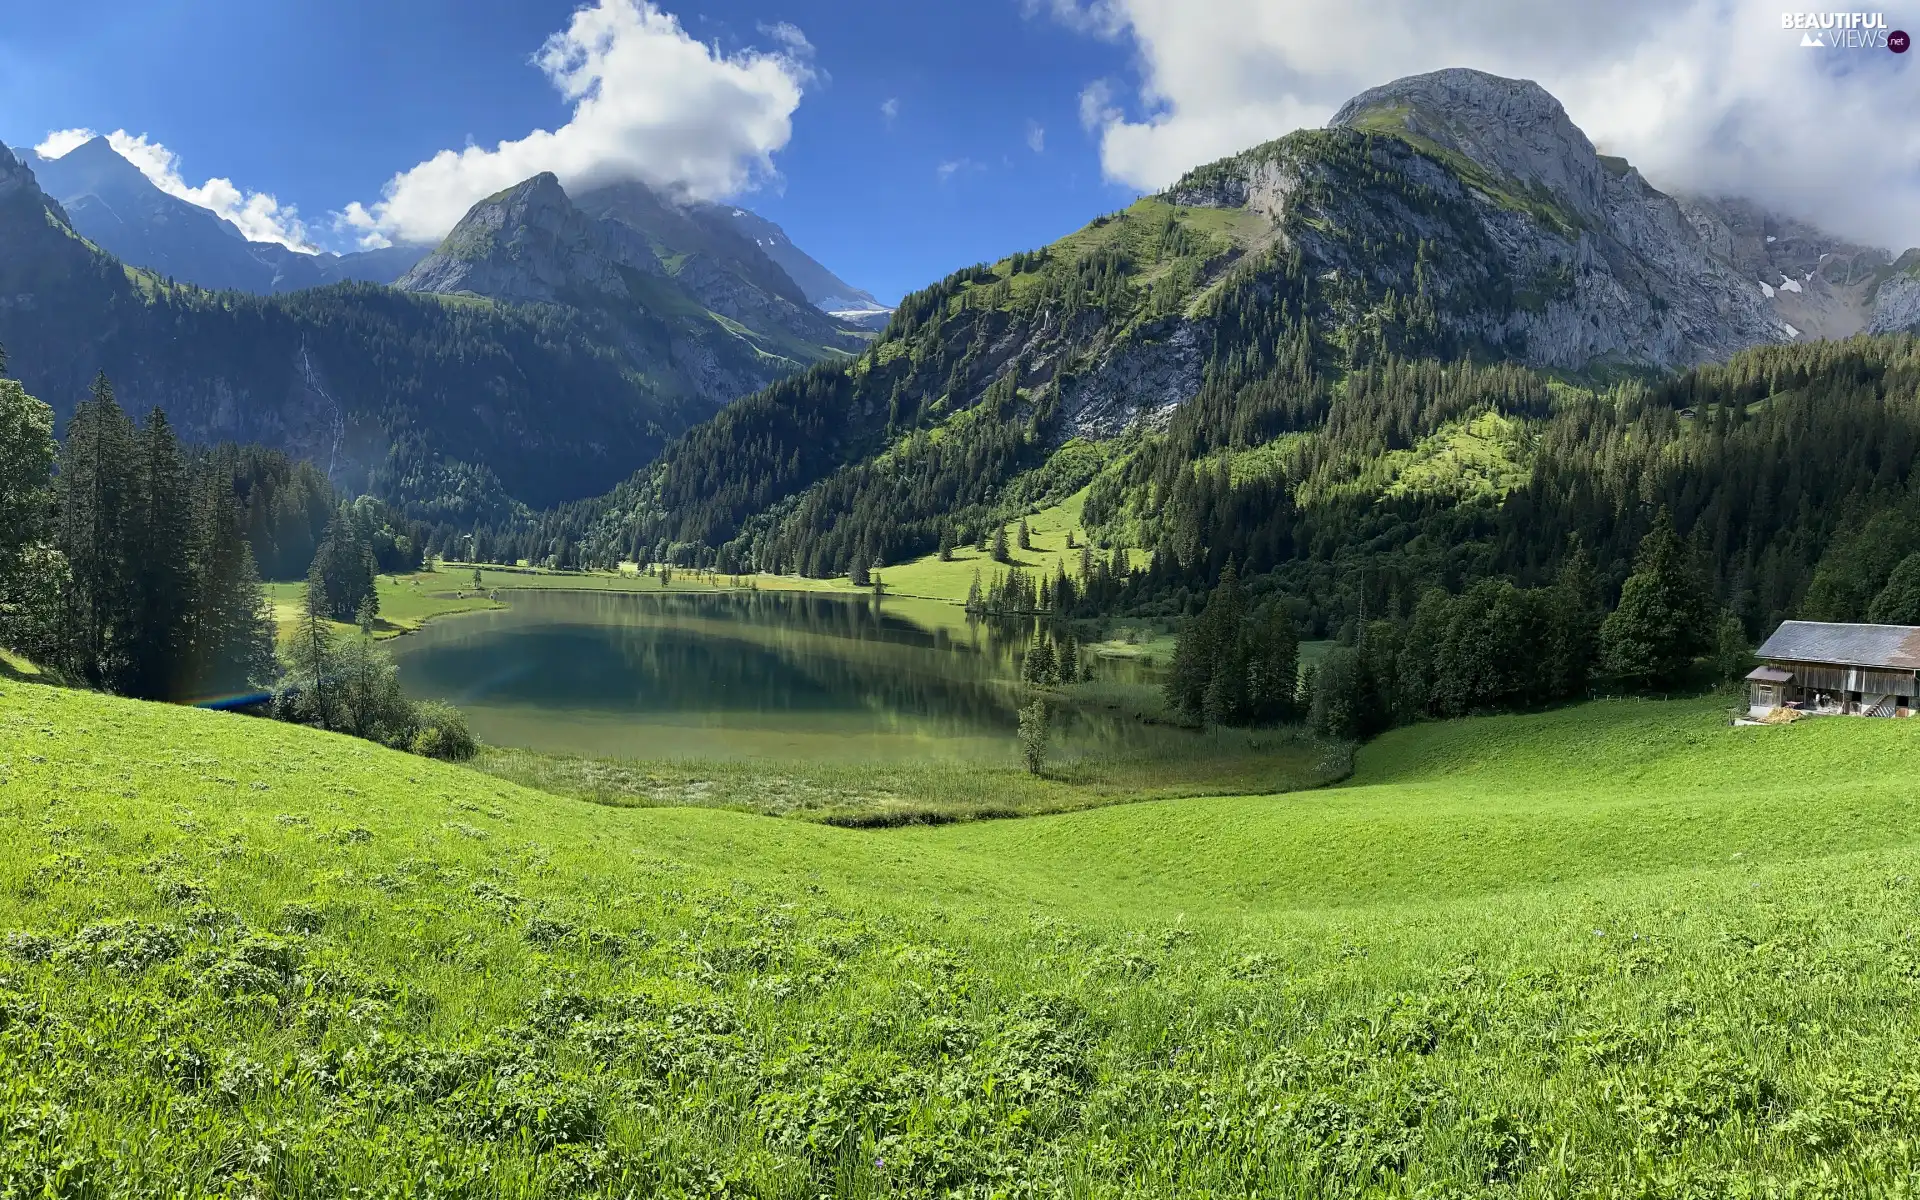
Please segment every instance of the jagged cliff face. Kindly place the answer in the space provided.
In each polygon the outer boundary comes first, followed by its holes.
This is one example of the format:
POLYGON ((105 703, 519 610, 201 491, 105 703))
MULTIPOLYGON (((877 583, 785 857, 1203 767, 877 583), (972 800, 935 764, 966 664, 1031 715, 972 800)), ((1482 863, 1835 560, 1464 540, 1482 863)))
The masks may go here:
POLYGON ((1911 250, 1897 260, 1884 249, 1850 243, 1796 220, 1768 212, 1740 198, 1682 198, 1682 208, 1708 247, 1757 288, 1776 316, 1800 339, 1840 339, 1859 333, 1885 333, 1905 330, 1920 321, 1920 251, 1911 250))
POLYGON ((1533 84, 1458 69, 1402 80, 1358 95, 1337 114, 1330 127, 1399 137, 1414 153, 1405 166, 1422 185, 1465 202, 1473 228, 1428 227, 1421 230, 1442 248, 1435 273, 1439 311, 1460 331, 1513 349, 1515 357, 1535 366, 1580 370, 1606 363, 1667 368, 1726 356, 1744 347, 1791 337, 1752 282, 1739 276, 1698 234, 1677 201, 1656 191, 1623 159, 1602 159, 1552 96, 1533 84), (1476 267, 1455 257, 1480 232, 1498 253, 1485 275, 1515 298, 1512 309, 1451 303, 1454 287, 1476 267))

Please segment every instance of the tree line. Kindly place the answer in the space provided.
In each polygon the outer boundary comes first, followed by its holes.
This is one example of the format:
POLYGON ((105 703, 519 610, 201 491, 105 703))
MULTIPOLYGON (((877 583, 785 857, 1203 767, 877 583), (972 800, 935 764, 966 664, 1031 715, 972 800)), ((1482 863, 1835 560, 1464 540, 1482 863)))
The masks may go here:
POLYGON ((1359 741, 1409 721, 1535 708, 1585 697, 1596 674, 1627 690, 1663 690, 1737 678, 1751 666, 1752 654, 1738 618, 1714 601, 1705 570, 1662 511, 1637 550, 1635 565, 1611 611, 1604 605, 1590 555, 1576 543, 1553 583, 1529 589, 1506 578, 1483 578, 1457 593, 1429 587, 1405 619, 1386 617, 1361 622, 1352 643, 1332 648, 1317 665, 1298 669, 1298 633, 1284 602, 1250 600, 1232 563, 1179 637, 1165 688, 1169 708, 1193 721, 1233 726, 1304 719, 1325 736, 1359 741))
POLYGON ((470 756, 475 747, 457 711, 413 703, 400 692, 390 659, 371 639, 378 608, 375 571, 419 560, 404 535, 396 536, 384 505, 368 500, 334 507, 308 553, 301 629, 283 665, 249 530, 281 554, 303 546, 323 492, 304 471, 254 446, 195 453, 183 447, 159 408, 137 425, 120 406, 108 379, 99 377, 66 425, 64 443, 55 444, 53 411, 4 374, 7 359, 0 355, 0 642, 74 683, 134 698, 245 708, 447 757, 470 756), (360 636, 340 639, 331 622, 356 620, 360 636))

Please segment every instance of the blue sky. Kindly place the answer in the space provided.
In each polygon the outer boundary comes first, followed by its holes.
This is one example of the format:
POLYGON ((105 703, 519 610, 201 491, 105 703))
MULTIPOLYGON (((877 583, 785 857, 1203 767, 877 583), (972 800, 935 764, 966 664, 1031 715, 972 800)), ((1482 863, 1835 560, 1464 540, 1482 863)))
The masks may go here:
MULTIPOLYGON (((570 184, 621 173, 744 204, 783 224, 796 242, 850 281, 889 301, 958 267, 1051 240, 1202 163, 1328 118, 1352 94, 1399 76, 1459 65, 1543 83, 1604 152, 1624 154, 1664 189, 1750 197, 1843 234, 1895 249, 1920 243, 1920 52, 1805 48, 1770 0, 966 0, 225 0, 62 0, 57 4, 12 4, 0 29, 0 141, 30 148, 54 130, 126 131, 130 154, 169 189, 230 215, 253 235, 300 237, 331 248, 439 236, 475 198, 547 168, 570 184)), ((1920 0, 1887 6, 1891 25, 1920 32, 1920 0)))
MULTIPOLYGON (((56 6, 20 6, 0 32, 0 141, 30 147, 56 129, 126 130, 165 145, 190 183, 217 176, 295 207, 318 244, 350 249, 350 240, 328 229, 328 214, 354 201, 373 203, 390 177, 446 148, 494 144, 567 122, 571 106, 530 59, 576 9, 568 0, 439 0, 407 4, 346 0, 320 5, 228 0, 76 0, 56 6)), ((732 52, 779 44, 765 29, 782 21, 798 29, 812 46, 789 140, 771 154, 777 174, 737 200, 785 226, 796 242, 851 282, 890 301, 962 265, 1050 241, 1138 193, 1103 178, 1097 141, 1079 123, 1079 94, 1089 81, 1127 69, 1127 47, 1024 12, 1017 0, 948 5, 842 0, 729 0, 668 7, 692 38, 732 52)))

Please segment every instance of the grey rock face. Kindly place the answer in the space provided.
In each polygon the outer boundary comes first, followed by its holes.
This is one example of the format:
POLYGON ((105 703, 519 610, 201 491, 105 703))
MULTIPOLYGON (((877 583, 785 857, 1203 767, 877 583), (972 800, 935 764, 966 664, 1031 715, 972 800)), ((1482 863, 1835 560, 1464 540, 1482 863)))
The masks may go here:
POLYGON ((4 144, 0 144, 0 200, 17 197, 30 192, 37 194, 39 190, 33 171, 4 144))
POLYGON ((1537 366, 1578 369, 1600 360, 1664 368, 1723 357, 1747 346, 1792 338, 1756 281, 1733 264, 1751 239, 1656 190, 1622 159, 1602 159, 1554 98, 1537 84, 1459 68, 1395 81, 1357 96, 1340 110, 1329 127, 1404 133, 1469 160, 1491 180, 1489 188, 1465 181, 1486 232, 1502 251, 1506 276, 1517 281, 1556 277, 1571 267, 1571 282, 1541 304, 1523 305, 1484 335, 1525 344, 1523 359, 1537 366), (1541 220, 1541 210, 1565 214, 1561 220, 1541 220))
POLYGON ((1609 177, 1588 137, 1571 122, 1558 100, 1534 81, 1508 79, 1468 69, 1456 68, 1404 78, 1363 92, 1346 103, 1329 123, 1332 128, 1364 127, 1367 117, 1396 117, 1407 132, 1464 155, 1499 177, 1527 184, 1536 184, 1583 216, 1602 219, 1609 211, 1609 177))
POLYGON ((1196 323, 1181 322, 1164 338, 1138 340, 1108 353, 1063 396, 1062 437, 1110 438, 1135 425, 1163 430, 1177 408, 1199 390, 1206 350, 1196 323))
POLYGON ((1889 278, 1877 290, 1874 307, 1868 322, 1868 333, 1888 333, 1914 330, 1920 326, 1920 275, 1902 273, 1889 278))
POLYGON ((450 294, 467 293, 512 302, 557 302, 569 294, 628 295, 620 267, 657 274, 657 262, 643 240, 619 224, 591 219, 575 206, 552 173, 543 173, 475 205, 433 254, 421 260, 395 283, 404 290, 450 294))

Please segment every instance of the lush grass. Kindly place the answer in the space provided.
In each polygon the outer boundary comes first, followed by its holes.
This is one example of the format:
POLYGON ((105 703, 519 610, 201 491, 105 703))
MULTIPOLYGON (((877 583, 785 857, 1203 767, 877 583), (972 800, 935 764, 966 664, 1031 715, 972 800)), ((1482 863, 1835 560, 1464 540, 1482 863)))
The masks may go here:
POLYGON ((801 818, 854 827, 933 824, 1067 812, 1104 805, 1205 795, 1287 792, 1336 782, 1350 770, 1350 750, 1320 743, 1298 731, 1209 731, 1205 733, 1143 725, 1121 746, 1098 752, 1057 754, 1039 777, 1012 763, 993 765, 967 761, 886 763, 710 761, 621 761, 488 747, 477 766, 491 774, 555 794, 616 806, 702 806, 801 818))
MULTIPOLYGON (((1006 524, 1010 563, 1004 566, 973 546, 954 547, 952 561, 941 561, 936 553, 878 570, 887 593, 964 603, 977 573, 983 590, 1013 565, 1032 575, 1050 578, 1063 568, 1067 574, 1078 576, 1081 550, 1066 545, 1070 532, 1078 547, 1088 542, 1081 516, 1086 496, 1084 489, 1059 504, 1042 508, 1027 517, 1031 548, 1023 551, 1017 545, 1018 518, 1006 524)), ((1104 558, 1112 552, 1095 550, 1104 558)))
MULTIPOLYGON (((411 632, 433 618, 456 613, 501 608, 505 605, 473 590, 470 570, 459 572, 440 570, 398 576, 382 575, 375 577, 380 613, 375 623, 374 637, 383 640, 411 632)), ((264 586, 282 637, 287 635, 299 618, 306 587, 304 582, 273 582, 264 586)), ((335 623, 336 630, 344 631, 351 626, 335 623)), ((489 589, 497 585, 488 580, 489 589)))
POLYGON ((852 1195, 1655 1197, 1907 1195, 1920 1164, 1914 778, 1920 725, 1840 720, 1731 730, 1711 704, 1617 704, 1400 731, 1363 752, 1352 786, 1288 796, 1140 804, 1030 820, 874 832, 697 808, 622 809, 565 800, 476 773, 289 726, 0 681, 0 930, 0 1195, 852 1195))
POLYGON ((23 656, 0 647, 0 677, 32 681, 37 679, 43 674, 39 666, 23 656))
MULTIPOLYGON (((1061 568, 1071 575, 1079 574, 1080 549, 1087 539, 1081 516, 1086 496, 1084 489, 1058 504, 1044 507, 1027 516, 1031 548, 1023 551, 1015 545, 1019 519, 1008 522, 1009 564, 1001 564, 973 546, 955 546, 951 562, 933 554, 875 570, 885 596, 964 604, 977 572, 983 589, 1012 566, 1050 578, 1061 568), (1065 545, 1070 532, 1077 547, 1065 545)), ((487 589, 545 588, 653 592, 665 591, 710 592, 746 587, 870 596, 872 588, 854 588, 846 577, 823 579, 794 575, 726 575, 676 568, 664 585, 657 576, 629 570, 556 572, 537 568, 482 566, 487 589)), ((473 565, 448 561, 440 565, 440 577, 468 581, 473 565)), ((1141 565, 1145 555, 1129 549, 1130 563, 1141 565)), ((1095 551, 1105 559, 1112 551, 1095 551)))

